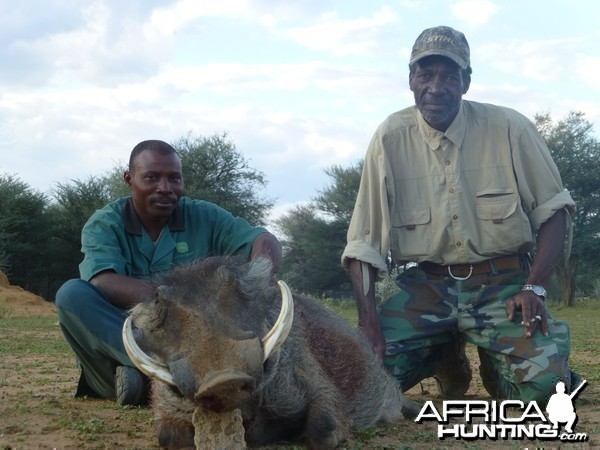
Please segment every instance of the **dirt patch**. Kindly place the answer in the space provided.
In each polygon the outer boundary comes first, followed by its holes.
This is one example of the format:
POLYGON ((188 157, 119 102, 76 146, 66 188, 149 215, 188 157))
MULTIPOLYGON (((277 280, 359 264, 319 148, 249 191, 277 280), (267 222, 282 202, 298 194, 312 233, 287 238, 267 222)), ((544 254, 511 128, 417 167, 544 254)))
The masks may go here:
POLYGON ((5 309, 4 316, 11 317, 48 317, 56 315, 56 310, 54 304, 47 301, 41 297, 25 290, 18 286, 11 285, 6 275, 0 271, 0 306, 5 309))

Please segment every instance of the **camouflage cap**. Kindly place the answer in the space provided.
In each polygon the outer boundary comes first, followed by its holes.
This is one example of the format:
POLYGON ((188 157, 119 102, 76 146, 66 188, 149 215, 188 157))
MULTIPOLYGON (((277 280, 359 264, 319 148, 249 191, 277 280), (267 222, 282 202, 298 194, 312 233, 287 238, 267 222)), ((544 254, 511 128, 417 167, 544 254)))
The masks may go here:
POLYGON ((410 61, 410 65, 427 56, 438 55, 444 56, 456 62, 461 69, 467 69, 470 65, 470 51, 468 43, 463 33, 447 26, 437 26, 423 31, 416 40, 412 50, 410 61))

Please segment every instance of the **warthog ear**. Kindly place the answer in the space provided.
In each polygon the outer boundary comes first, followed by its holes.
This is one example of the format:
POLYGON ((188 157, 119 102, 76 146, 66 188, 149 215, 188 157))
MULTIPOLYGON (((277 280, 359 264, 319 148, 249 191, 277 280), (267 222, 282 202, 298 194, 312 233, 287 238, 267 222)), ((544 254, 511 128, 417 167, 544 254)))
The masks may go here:
POLYGON ((215 277, 219 283, 225 286, 230 286, 234 287, 238 284, 237 282, 237 278, 226 266, 221 266, 217 268, 215 277))

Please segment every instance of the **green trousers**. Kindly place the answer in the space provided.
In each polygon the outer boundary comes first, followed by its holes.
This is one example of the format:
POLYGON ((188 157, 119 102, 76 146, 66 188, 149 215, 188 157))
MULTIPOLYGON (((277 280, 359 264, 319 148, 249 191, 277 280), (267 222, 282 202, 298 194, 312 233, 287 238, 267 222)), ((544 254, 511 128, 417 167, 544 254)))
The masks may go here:
POLYGON ((82 371, 75 396, 81 396, 86 395, 95 397, 110 398, 115 398, 114 375, 117 366, 128 366, 135 367, 126 352, 122 339, 122 328, 129 311, 112 305, 106 297, 92 284, 80 279, 73 279, 66 282, 58 291, 56 295, 56 304, 59 322, 65 338, 72 348, 76 356, 78 364, 82 371))
POLYGON ((568 323, 553 320, 548 312, 549 335, 545 336, 539 331, 530 339, 525 338, 520 311, 512 322, 505 312, 505 301, 520 291, 526 278, 526 273, 519 271, 495 275, 477 275, 465 280, 456 280, 450 277, 430 277, 417 267, 406 270, 396 281, 402 289, 379 305, 379 317, 386 344, 384 364, 405 392, 422 380, 435 375, 436 367, 441 358, 444 344, 461 336, 469 342, 477 346, 481 363, 480 372, 484 386, 491 396, 498 399, 518 399, 526 402, 535 400, 541 404, 546 404, 558 381, 563 381, 567 386, 571 385, 571 373, 567 363, 570 352, 570 339, 568 323))

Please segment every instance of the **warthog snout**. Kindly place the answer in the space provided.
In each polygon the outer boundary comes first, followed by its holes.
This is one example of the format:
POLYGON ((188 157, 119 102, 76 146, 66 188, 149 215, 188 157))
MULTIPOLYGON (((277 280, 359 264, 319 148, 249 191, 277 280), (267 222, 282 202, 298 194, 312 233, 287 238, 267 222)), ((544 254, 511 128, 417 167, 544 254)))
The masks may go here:
POLYGON ((210 379, 203 382, 194 397, 195 402, 203 407, 203 408, 213 412, 219 412, 230 411, 240 407, 254 391, 256 384, 256 379, 248 374, 234 370, 225 370, 223 371, 211 374, 210 379))

